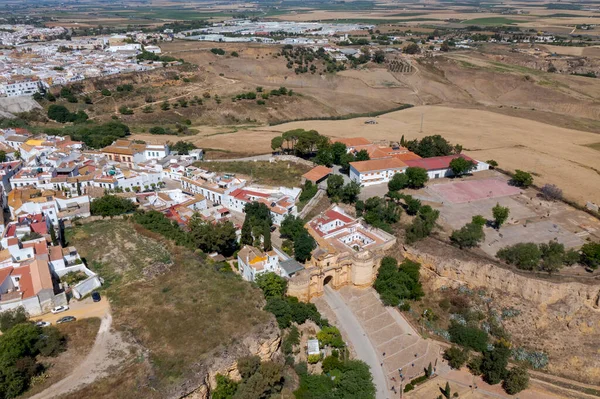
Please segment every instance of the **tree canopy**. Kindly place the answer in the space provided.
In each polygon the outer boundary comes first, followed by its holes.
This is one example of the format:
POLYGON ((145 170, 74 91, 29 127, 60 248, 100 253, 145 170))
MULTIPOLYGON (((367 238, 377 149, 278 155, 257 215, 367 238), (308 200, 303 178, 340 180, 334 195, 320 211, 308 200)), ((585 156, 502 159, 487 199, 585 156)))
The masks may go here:
POLYGON ((415 139, 415 140, 404 142, 404 146, 421 157, 424 158, 443 156, 460 153, 462 150, 462 146, 458 145, 453 146, 444 138, 441 135, 425 136, 420 140, 415 139))
POLYGON ((424 186, 429 179, 429 177, 426 169, 418 167, 409 167, 405 170, 406 178, 407 176, 408 187, 416 189, 424 186))
POLYGON ((90 208, 91 214, 95 216, 110 217, 124 214, 129 212, 133 212, 138 206, 127 198, 123 198, 113 195, 105 195, 105 196, 98 198, 91 202, 90 208))
POLYGON ((466 158, 458 157, 450 161, 449 166, 455 176, 459 177, 470 172, 476 168, 476 164, 474 161, 465 159, 466 158))
POLYGON ((511 181, 515 186, 526 188, 532 185, 533 183, 533 177, 530 173, 520 170, 516 169, 511 181))
POLYGON ((417 300, 421 298, 424 294, 421 284, 419 280, 420 276, 419 271, 421 264, 406 259, 399 266, 395 258, 389 257, 383 257, 376 280, 373 286, 379 294, 382 301, 386 306, 398 306, 403 299, 417 300))

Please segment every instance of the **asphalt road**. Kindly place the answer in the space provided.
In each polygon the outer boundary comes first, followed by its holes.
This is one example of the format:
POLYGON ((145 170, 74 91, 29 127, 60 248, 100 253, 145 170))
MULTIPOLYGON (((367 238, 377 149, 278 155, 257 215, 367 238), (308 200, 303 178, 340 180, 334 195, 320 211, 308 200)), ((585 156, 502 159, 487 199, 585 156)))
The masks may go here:
POLYGON ((387 389, 386 378, 380 361, 374 348, 361 325, 352 312, 344 302, 339 293, 330 287, 324 286, 324 297, 329 306, 335 314, 338 321, 343 329, 346 333, 359 359, 367 363, 370 367, 376 389, 376 399, 388 399, 389 397, 387 389))

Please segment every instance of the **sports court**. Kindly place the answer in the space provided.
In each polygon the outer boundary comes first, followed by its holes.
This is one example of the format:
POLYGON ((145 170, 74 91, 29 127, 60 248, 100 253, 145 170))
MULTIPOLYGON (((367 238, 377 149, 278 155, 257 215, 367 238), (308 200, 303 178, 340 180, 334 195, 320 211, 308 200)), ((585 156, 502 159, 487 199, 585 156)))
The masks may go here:
POLYGON ((457 203, 465 203, 478 200, 502 197, 514 195, 520 193, 520 189, 509 185, 505 181, 497 179, 486 179, 482 180, 471 180, 432 185, 427 188, 442 198, 444 202, 457 203))

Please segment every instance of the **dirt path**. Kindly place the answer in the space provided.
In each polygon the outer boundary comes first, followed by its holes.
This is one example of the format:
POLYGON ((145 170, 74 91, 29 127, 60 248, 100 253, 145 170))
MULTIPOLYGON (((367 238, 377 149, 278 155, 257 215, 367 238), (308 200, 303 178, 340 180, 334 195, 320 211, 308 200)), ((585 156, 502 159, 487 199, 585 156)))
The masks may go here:
POLYGON ((54 398, 67 393, 107 375, 109 370, 117 366, 121 363, 127 345, 122 339, 120 335, 111 329, 112 323, 112 317, 109 311, 102 318, 100 327, 93 346, 90 352, 80 365, 70 374, 63 379, 30 399, 37 399, 54 398))

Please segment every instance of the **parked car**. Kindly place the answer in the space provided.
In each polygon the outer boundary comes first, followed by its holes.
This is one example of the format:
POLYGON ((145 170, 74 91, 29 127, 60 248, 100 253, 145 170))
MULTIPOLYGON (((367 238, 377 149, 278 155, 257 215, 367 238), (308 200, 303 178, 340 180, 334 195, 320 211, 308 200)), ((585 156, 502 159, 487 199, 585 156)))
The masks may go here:
POLYGON ((69 310, 69 306, 65 306, 67 305, 63 306, 59 306, 55 307, 50 311, 54 314, 60 313, 65 311, 69 310))
POLYGON ((51 325, 51 323, 50 322, 42 321, 37 321, 35 324, 36 326, 41 327, 47 327, 51 325))
POLYGON ((76 321, 76 318, 73 316, 66 316, 57 320, 57 324, 59 324, 69 322, 76 321))
POLYGON ((101 300, 101 296, 97 291, 93 291, 95 292, 92 292, 91 296, 93 300, 93 302, 99 302, 101 300))

